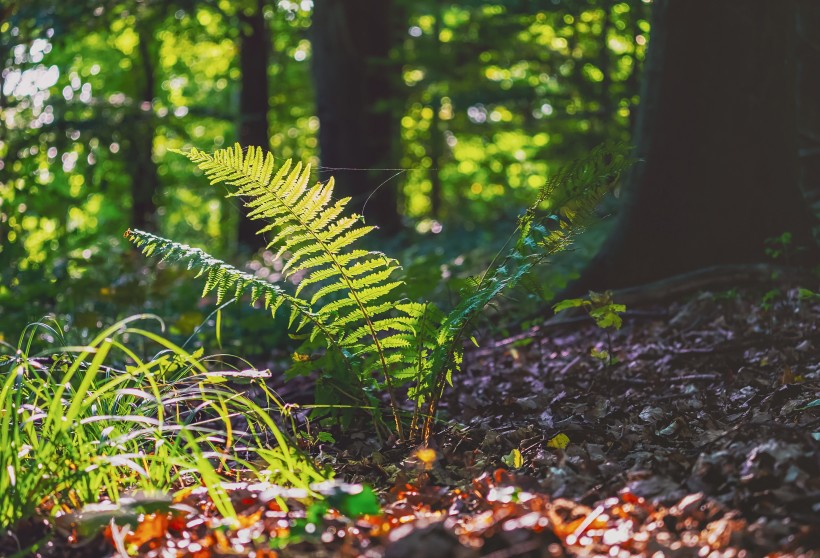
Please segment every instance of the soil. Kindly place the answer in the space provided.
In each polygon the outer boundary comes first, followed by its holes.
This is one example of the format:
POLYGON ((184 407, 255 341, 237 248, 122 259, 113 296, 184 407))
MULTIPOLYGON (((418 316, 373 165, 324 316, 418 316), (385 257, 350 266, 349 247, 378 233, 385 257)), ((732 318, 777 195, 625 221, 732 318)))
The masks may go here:
MULTIPOLYGON (((228 490, 240 515, 240 526, 222 523, 203 491, 193 492, 175 502, 188 512, 147 517, 135 532, 106 534, 83 544, 97 555, 128 547, 144 556, 359 556, 397 558, 552 556, 820 556, 820 302, 802 298, 797 289, 766 296, 756 291, 705 292, 671 304, 629 307, 622 328, 609 334, 582 316, 558 318, 511 338, 490 340, 466 353, 463 368, 444 398, 440 427, 426 448, 380 444, 365 432, 337 436, 336 444, 318 444, 312 449, 347 482, 372 485, 381 497, 382 513, 353 518, 331 510, 318 530, 304 532, 299 519, 309 513, 299 493, 272 493, 269 487, 239 483, 228 490), (277 549, 288 536, 299 541, 277 549), (608 350, 612 360, 591 355, 608 350)), ((90 555, 77 543, 62 542, 50 555, 90 555)), ((362 489, 355 484, 342 489, 354 493, 362 489)))

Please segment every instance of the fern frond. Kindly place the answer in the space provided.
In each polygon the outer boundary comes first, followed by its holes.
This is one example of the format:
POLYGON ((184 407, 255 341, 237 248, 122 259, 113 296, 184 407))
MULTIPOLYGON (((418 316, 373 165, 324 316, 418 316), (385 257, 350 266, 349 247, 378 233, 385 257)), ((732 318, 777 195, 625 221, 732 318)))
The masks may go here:
MULTIPOLYGON (((263 299, 263 307, 275 312, 284 302, 307 318, 315 321, 315 315, 307 303, 289 294, 280 287, 225 263, 200 249, 172 241, 156 235, 136 229, 128 229, 123 236, 148 256, 153 255, 160 256, 162 261, 187 265, 188 269, 196 270, 201 274, 208 274, 202 296, 216 290, 219 304, 229 293, 237 297, 249 291, 252 304, 263 299)), ((335 341, 332 336, 329 341, 335 341)))
MULTIPOLYGON (((382 376, 392 395, 393 354, 406 347, 394 327, 400 322, 392 322, 389 318, 402 315, 402 310, 385 300, 401 283, 394 278, 399 264, 380 253, 350 247, 375 228, 363 225, 358 215, 343 215, 349 198, 332 202, 334 182, 332 178, 325 183, 310 184, 311 165, 293 164, 288 159, 277 171, 272 155, 256 147, 244 153, 240 145, 211 154, 195 149, 183 154, 200 167, 211 184, 224 184, 235 188, 231 195, 242 197, 252 219, 268 220, 259 232, 273 235, 267 247, 276 251, 276 257, 286 259, 281 273, 286 277, 300 276, 300 283, 291 298, 301 305, 290 321, 297 331, 306 330, 311 340, 324 331, 333 331, 341 348, 356 353, 365 350, 375 355, 382 376), (306 288, 311 290, 309 301, 302 301, 301 297, 306 288), (367 333, 356 336, 343 333, 350 331, 367 333)), ((216 288, 218 296, 225 296, 231 289, 239 290, 238 271, 224 264, 211 262, 206 283, 206 291, 216 288)), ((396 416, 398 430, 401 436, 401 427, 396 416)))
POLYGON ((567 164, 550 177, 539 191, 535 200, 519 219, 520 234, 517 248, 520 250, 527 239, 531 239, 531 228, 535 225, 539 225, 549 232, 541 238, 540 245, 552 253, 565 249, 582 227, 583 222, 590 217, 603 196, 612 190, 621 174, 635 162, 630 156, 628 146, 621 144, 603 144, 591 150, 587 156, 567 164), (544 211, 544 204, 548 204, 548 208, 544 211))
POLYGON ((439 398, 451 374, 459 369, 464 335, 474 317, 504 290, 513 287, 546 257, 566 248, 583 228, 604 195, 612 189, 620 174, 633 163, 628 154, 628 147, 621 145, 602 145, 592 150, 586 157, 569 164, 554 174, 540 190, 535 200, 518 220, 518 240, 498 265, 492 266, 472 288, 462 292, 462 300, 442 322, 431 357, 432 362, 428 376, 422 379, 419 388, 430 401, 424 429, 424 439, 429 436, 432 418, 439 398))
POLYGON ((344 291, 356 301, 363 323, 373 319, 366 303, 376 299, 369 291, 362 300, 356 292, 373 287, 384 287, 384 294, 393 288, 388 279, 399 265, 379 253, 347 249, 356 241, 371 231, 373 227, 361 226, 358 216, 341 216, 349 199, 342 199, 331 205, 333 180, 308 187, 311 167, 286 161, 275 174, 272 154, 264 154, 260 148, 250 149, 246 153, 237 145, 230 149, 218 150, 213 155, 194 149, 184 154, 202 169, 212 184, 223 183, 237 188, 233 195, 245 197, 245 205, 251 209, 250 217, 271 220, 261 231, 275 232, 269 246, 287 259, 283 271, 287 277, 299 273, 304 274, 297 294, 309 285, 316 287, 311 304, 319 304, 324 297, 344 291), (377 275, 353 279, 381 268, 377 275))

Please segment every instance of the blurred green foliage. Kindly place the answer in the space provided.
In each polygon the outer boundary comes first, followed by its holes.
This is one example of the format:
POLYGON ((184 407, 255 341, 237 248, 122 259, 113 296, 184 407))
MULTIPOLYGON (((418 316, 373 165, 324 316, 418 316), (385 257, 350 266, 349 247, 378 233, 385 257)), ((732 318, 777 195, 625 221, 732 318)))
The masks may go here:
MULTIPOLYGON (((65 315, 69 331, 81 336, 113 318, 139 311, 160 312, 178 336, 188 337, 214 310, 207 300, 195 312, 197 293, 179 287, 181 273, 167 269, 149 275, 120 239, 129 219, 132 184, 154 170, 138 165, 141 135, 147 133, 160 188, 156 196, 158 232, 224 256, 234 249, 238 210, 220 191, 193 177, 190 167, 165 152, 190 145, 222 147, 237 140, 240 35, 243 11, 258 5, 250 0, 127 0, 123 2, 31 0, 0 10, 0 187, 0 337, 6 338, 49 311, 65 315), (151 102, 141 100, 149 78, 154 84, 151 102)), ((638 91, 638 76, 648 36, 648 3, 643 0, 551 0, 533 10, 530 2, 465 0, 443 4, 400 0, 406 33, 393 54, 402 64, 402 96, 389 108, 401 114, 402 151, 400 183, 407 233, 393 242, 407 252, 408 274, 427 287, 444 279, 460 281, 481 268, 505 240, 504 231, 553 169, 606 139, 627 140, 638 91)), ((262 4, 272 43, 267 79, 270 84, 270 149, 279 157, 318 162, 318 126, 310 78, 310 0, 272 0, 262 4)), ((264 318, 233 308, 226 310, 223 328, 258 331, 264 318)), ((243 340, 261 352, 282 340, 285 333, 272 331, 261 338, 243 340)), ((262 253, 248 269, 261 275, 274 272, 270 254, 262 253)), ((440 294, 445 298, 459 289, 444 282, 440 294)))

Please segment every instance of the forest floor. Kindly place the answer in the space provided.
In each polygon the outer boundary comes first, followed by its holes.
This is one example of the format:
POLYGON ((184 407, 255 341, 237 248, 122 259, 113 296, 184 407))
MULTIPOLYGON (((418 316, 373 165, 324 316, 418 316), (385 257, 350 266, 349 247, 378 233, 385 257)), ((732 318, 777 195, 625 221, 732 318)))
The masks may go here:
POLYGON ((338 479, 375 486, 382 499, 382 513, 351 519, 340 514, 326 515, 322 528, 279 550, 271 550, 270 540, 293 533, 294 518, 306 512, 298 493, 278 493, 291 507, 285 514, 270 489, 259 485, 234 484, 229 491, 240 517, 240 527, 221 524, 202 490, 176 500, 189 512, 151 517, 129 534, 110 533, 74 544, 58 543, 51 554, 101 556, 129 546, 145 556, 364 556, 396 558, 591 556, 820 556, 820 351, 820 303, 799 299, 796 291, 785 292, 769 304, 761 304, 761 292, 702 293, 667 305, 630 307, 611 342, 616 364, 591 357, 590 349, 608 350, 607 334, 585 319, 560 316, 515 338, 491 341, 466 353, 463 369, 442 403, 446 421, 432 439, 433 454, 405 446, 385 448, 364 432, 315 448, 323 459, 332 460, 338 479))

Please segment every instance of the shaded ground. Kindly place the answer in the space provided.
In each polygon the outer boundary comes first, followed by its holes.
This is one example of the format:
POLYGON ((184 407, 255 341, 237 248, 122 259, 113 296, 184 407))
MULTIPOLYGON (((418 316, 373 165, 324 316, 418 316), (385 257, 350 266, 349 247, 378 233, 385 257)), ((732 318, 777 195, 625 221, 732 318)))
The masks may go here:
MULTIPOLYGON (((345 481, 370 483, 381 491, 385 513, 353 519, 331 512, 321 529, 307 532, 301 519, 317 510, 306 509, 299 493, 278 493, 264 486, 235 485, 230 492, 240 514, 240 526, 222 526, 205 494, 195 492, 176 499, 175 511, 145 517, 136 532, 111 533, 67 546, 63 539, 51 554, 99 555, 129 548, 147 556, 300 556, 472 557, 553 556, 820 556, 820 327, 820 304, 802 299, 792 290, 761 306, 761 293, 707 293, 670 306, 630 309, 622 329, 611 337, 613 352, 620 362, 611 366, 590 356, 590 348, 608 349, 607 334, 582 318, 567 318, 468 352, 464 369, 443 404, 448 422, 434 438, 431 453, 404 447, 380 448, 365 434, 349 436, 335 447, 318 447, 326 457, 343 453, 356 458, 336 471, 345 481), (281 541, 296 535, 302 541, 280 550, 271 550, 281 541)), ((69 522, 61 532, 73 533, 69 522)))

